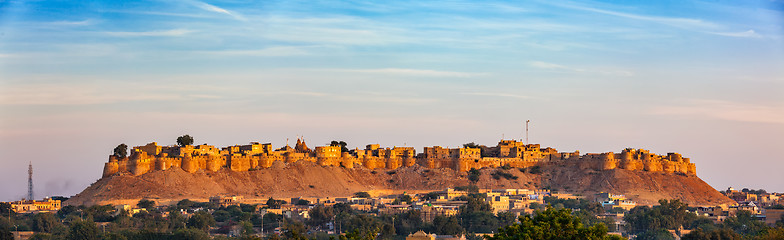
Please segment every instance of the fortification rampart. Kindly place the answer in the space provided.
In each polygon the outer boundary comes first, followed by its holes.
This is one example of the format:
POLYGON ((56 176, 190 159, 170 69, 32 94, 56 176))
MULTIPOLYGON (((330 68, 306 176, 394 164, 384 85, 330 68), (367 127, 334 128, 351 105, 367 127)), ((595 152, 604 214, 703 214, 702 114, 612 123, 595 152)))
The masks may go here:
POLYGON ((627 148, 618 153, 591 153, 580 155, 579 151, 571 152, 559 152, 552 148, 542 148, 537 144, 526 144, 512 140, 503 140, 495 147, 456 148, 452 149, 437 146, 424 148, 424 152, 417 155, 413 147, 380 148, 377 144, 368 145, 364 150, 357 149, 346 151, 339 146, 320 146, 311 151, 303 141, 299 140, 294 148, 287 146, 273 150, 270 144, 251 143, 250 145, 237 145, 219 149, 209 145, 187 146, 158 146, 155 142, 133 148, 130 156, 122 158, 112 155, 104 166, 103 177, 121 173, 125 173, 137 176, 153 171, 159 171, 171 168, 178 168, 191 173, 202 171, 213 172, 226 168, 232 171, 246 171, 271 167, 275 161, 290 163, 301 161, 315 162, 319 165, 352 168, 359 166, 369 169, 394 169, 411 166, 417 164, 430 169, 446 168, 461 172, 488 167, 493 168, 505 166, 519 168, 525 168, 537 165, 560 165, 577 167, 586 170, 590 169, 598 171, 616 169, 696 175, 696 166, 678 153, 669 153, 665 155, 651 154, 648 150, 627 148))

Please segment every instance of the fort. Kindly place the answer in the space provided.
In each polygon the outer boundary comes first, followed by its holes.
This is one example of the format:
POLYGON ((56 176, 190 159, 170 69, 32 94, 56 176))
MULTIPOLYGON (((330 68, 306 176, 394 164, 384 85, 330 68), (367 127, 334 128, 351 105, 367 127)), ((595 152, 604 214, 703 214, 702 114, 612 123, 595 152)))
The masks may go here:
POLYGON ((133 147, 129 157, 110 155, 103 172, 103 177, 119 174, 129 174, 137 176, 150 172, 176 168, 192 173, 199 171, 215 172, 223 168, 233 171, 249 171, 271 167, 275 161, 290 163, 300 161, 309 161, 324 166, 339 166, 347 168, 363 167, 370 169, 381 169, 392 170, 417 164, 429 169, 442 168, 452 169, 459 172, 466 172, 472 169, 507 167, 523 168, 541 165, 552 165, 575 166, 581 169, 603 170, 620 169, 653 172, 675 173, 696 176, 696 166, 677 152, 659 156, 643 149, 626 148, 619 153, 591 153, 580 155, 579 151, 571 152, 559 152, 551 147, 543 148, 538 144, 527 144, 514 140, 501 140, 495 147, 477 146, 466 146, 461 148, 425 147, 422 153, 417 154, 413 147, 402 147, 382 148, 377 144, 368 144, 365 149, 342 150, 341 146, 320 146, 310 149, 302 139, 298 139, 294 149, 288 145, 274 150, 271 144, 254 142, 247 145, 237 145, 219 148, 209 145, 160 146, 154 142, 141 146, 133 147))

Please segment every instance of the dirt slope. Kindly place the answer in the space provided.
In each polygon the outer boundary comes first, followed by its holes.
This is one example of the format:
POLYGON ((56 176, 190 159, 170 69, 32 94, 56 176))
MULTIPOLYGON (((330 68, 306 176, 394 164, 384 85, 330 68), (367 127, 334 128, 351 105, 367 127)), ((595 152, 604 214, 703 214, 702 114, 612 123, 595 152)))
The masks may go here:
MULTIPOLYGON (((235 172, 224 169, 217 172, 199 172, 191 174, 175 168, 164 171, 157 171, 139 176, 117 175, 100 179, 65 203, 69 205, 78 205, 134 203, 143 198, 154 199, 163 204, 184 199, 206 199, 211 196, 222 195, 240 195, 248 199, 262 200, 271 197, 279 198, 298 197, 332 197, 349 196, 356 192, 363 191, 386 193, 415 192, 441 190, 448 187, 470 185, 466 174, 447 169, 426 169, 417 165, 395 170, 369 170, 358 166, 354 170, 337 167, 323 167, 311 162, 300 162, 288 164, 276 162, 271 168, 245 172, 235 172)), ((626 195, 643 204, 653 204, 659 199, 680 199, 692 205, 714 205, 733 202, 697 177, 616 169, 605 171, 580 170, 563 167, 545 167, 542 174, 525 173, 517 169, 483 169, 478 186, 482 188, 526 188, 530 189, 546 187, 589 196, 599 192, 609 192, 626 195), (517 177, 513 180, 503 178, 495 179, 490 176, 494 171, 504 171, 517 177)))

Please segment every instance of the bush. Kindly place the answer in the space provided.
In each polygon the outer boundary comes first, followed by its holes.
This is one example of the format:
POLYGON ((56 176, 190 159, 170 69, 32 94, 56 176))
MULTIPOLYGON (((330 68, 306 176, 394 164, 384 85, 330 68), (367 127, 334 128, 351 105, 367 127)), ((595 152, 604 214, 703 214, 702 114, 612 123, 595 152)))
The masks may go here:
POLYGON ((370 198, 370 194, 366 192, 356 192, 355 194, 354 192, 354 197, 359 198, 370 198))
POLYGON ((475 183, 478 182, 481 175, 481 172, 478 170, 474 168, 470 169, 472 170, 469 170, 468 178, 470 181, 475 183))
POLYGON ((532 166, 530 169, 530 173, 535 174, 540 174, 542 173, 541 168, 540 166, 532 166))
POLYGON ((491 174, 491 175, 494 179, 499 180, 500 178, 504 178, 508 180, 515 180, 519 178, 507 172, 500 170, 498 170, 491 174))

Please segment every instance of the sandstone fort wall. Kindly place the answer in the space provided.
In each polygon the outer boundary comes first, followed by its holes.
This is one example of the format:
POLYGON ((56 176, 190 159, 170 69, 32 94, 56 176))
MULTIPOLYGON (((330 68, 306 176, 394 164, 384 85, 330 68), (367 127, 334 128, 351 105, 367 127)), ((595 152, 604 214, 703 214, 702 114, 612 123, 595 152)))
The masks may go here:
POLYGON ((112 155, 104 166, 103 177, 121 173, 130 174, 136 176, 155 171, 178 168, 190 173, 202 171, 214 172, 226 167, 232 171, 246 171, 271 167, 275 161, 290 163, 301 161, 315 162, 319 165, 352 168, 357 165, 369 169, 394 169, 416 165, 431 169, 446 168, 461 172, 488 167, 495 168, 504 166, 522 168, 548 164, 571 166, 586 170, 590 169, 598 171, 616 169, 696 175, 696 166, 678 153, 669 153, 665 155, 652 154, 648 150, 627 148, 618 153, 591 153, 580 155, 579 151, 571 152, 559 152, 551 148, 542 148, 537 144, 526 144, 512 140, 502 140, 496 147, 472 148, 461 148, 425 147, 423 153, 417 154, 412 147, 382 148, 376 144, 367 145, 366 149, 355 149, 347 152, 341 151, 341 146, 321 146, 311 150, 299 139, 295 148, 287 146, 273 150, 270 144, 254 143, 227 147, 219 149, 209 145, 187 146, 158 146, 155 142, 133 148, 129 157, 122 158, 112 155))

